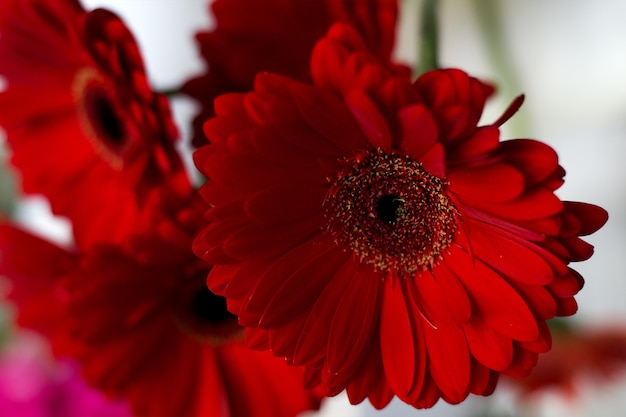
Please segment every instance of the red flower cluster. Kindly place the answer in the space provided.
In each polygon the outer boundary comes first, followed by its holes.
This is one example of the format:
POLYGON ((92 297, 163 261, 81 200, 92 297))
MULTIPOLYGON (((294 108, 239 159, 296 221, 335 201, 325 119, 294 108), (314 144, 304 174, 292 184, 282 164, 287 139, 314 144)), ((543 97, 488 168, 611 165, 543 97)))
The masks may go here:
POLYGON ((307 369, 307 384, 321 385, 328 396, 346 389, 352 404, 368 398, 375 407, 382 408, 395 396, 416 407, 431 407, 440 397, 451 403, 461 402, 470 394, 491 394, 499 374, 526 376, 540 353, 550 349, 550 335, 545 320, 576 312, 575 296, 584 281, 568 264, 590 257, 593 249, 578 237, 596 231, 607 220, 604 210, 585 203, 561 202, 553 193, 564 181, 555 151, 540 142, 520 139, 500 142, 499 127, 521 106, 521 97, 495 124, 476 126, 492 88, 458 70, 440 70, 425 74, 414 83, 407 77, 389 72, 367 48, 354 29, 337 23, 315 47, 311 60, 312 85, 274 74, 258 74, 253 92, 224 95, 215 101, 216 116, 204 125, 210 143, 195 153, 196 166, 210 179, 200 193, 213 208, 206 213, 211 223, 196 237, 194 251, 213 266, 208 277, 209 289, 228 298, 228 307, 245 327, 252 347, 268 349, 307 369))
POLYGON ((607 220, 605 211, 590 204, 559 201, 553 192, 563 183, 563 171, 552 148, 533 140, 500 141, 499 127, 516 112, 522 100, 518 98, 496 123, 477 126, 492 87, 458 70, 437 70, 412 81, 408 69, 391 61, 397 13, 396 0, 216 0, 212 5, 217 28, 197 35, 201 50, 210 72, 186 83, 183 90, 203 104, 195 139, 195 165, 209 179, 199 191, 193 188, 174 145, 177 136, 166 98, 150 89, 141 56, 130 32, 117 16, 100 8, 87 13, 76 0, 4 0, 0 6, 0 73, 8 85, 0 94, 0 119, 26 192, 45 194, 55 212, 71 220, 76 247, 61 249, 8 223, 0 224, 0 273, 10 280, 19 323, 48 336, 57 355, 76 358, 88 382, 113 397, 126 399, 137 416, 249 416, 288 417, 319 407, 321 395, 334 395, 346 389, 352 404, 368 399, 380 409, 395 396, 416 407, 430 407, 440 398, 455 404, 471 394, 489 395, 501 374, 524 376, 552 342, 545 320, 574 313, 582 279, 568 264, 590 257, 593 249, 579 237, 594 232, 607 220))
POLYGON ((151 92, 137 45, 121 19, 102 8, 87 13, 76 0, 6 0, 0 6, 0 72, 8 87, 0 93, 0 123, 5 130, 14 164, 19 170, 25 191, 46 195, 55 213, 71 219, 76 248, 61 249, 4 221, 0 226, 0 273, 11 281, 10 297, 19 309, 18 322, 49 337, 56 354, 79 360, 86 381, 111 396, 127 400, 136 416, 243 416, 292 417, 303 411, 320 407, 320 394, 301 388, 302 369, 290 367, 269 353, 249 350, 243 345, 243 330, 226 308, 224 299, 208 291, 204 279, 211 265, 198 259, 191 251, 192 239, 199 229, 206 208, 191 185, 173 143, 177 134, 165 96, 151 92))

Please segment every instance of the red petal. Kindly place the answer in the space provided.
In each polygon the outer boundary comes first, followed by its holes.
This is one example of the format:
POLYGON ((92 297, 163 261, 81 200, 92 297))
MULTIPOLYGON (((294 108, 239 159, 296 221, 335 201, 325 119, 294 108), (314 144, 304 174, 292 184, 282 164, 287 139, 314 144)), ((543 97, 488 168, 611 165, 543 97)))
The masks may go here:
POLYGON ((357 374, 351 379, 346 388, 350 403, 354 405, 360 403, 377 389, 378 382, 386 380, 381 358, 380 340, 375 338, 370 342, 368 357, 362 362, 368 365, 361 367, 357 374))
POLYGON ((430 274, 425 273, 416 277, 418 283, 411 295, 415 301, 420 300, 415 304, 424 306, 432 318, 436 327, 426 322, 422 322, 423 333, 425 337, 428 357, 428 368, 442 393, 453 402, 460 402, 466 397, 470 378, 470 359, 468 347, 463 332, 452 319, 450 313, 445 310, 445 304, 433 278, 430 274))
POLYGON ((347 93, 345 100, 354 118, 359 125, 363 133, 371 145, 376 149, 380 148, 386 152, 390 152, 392 145, 392 137, 387 122, 374 104, 364 92, 357 89, 353 89, 347 93))
MULTIPOLYGON (((311 306, 332 275, 331 271, 326 275, 320 275, 316 273, 316 268, 321 273, 326 272, 320 269, 319 262, 329 260, 327 253, 335 248, 335 244, 322 236, 321 238, 317 236, 296 246, 278 258, 272 263, 270 267, 257 272, 256 277, 248 282, 253 283, 247 291, 241 290, 248 294, 243 300, 239 314, 239 321, 243 326, 272 328, 287 321, 311 306), (271 305, 275 303, 281 304, 285 301, 276 297, 278 291, 286 285, 297 294, 287 294, 287 297, 294 297, 302 301, 302 305, 293 305, 287 301, 288 306, 293 306, 294 311, 286 311, 286 315, 277 317, 270 315, 266 317, 269 322, 262 322, 262 317, 269 308, 273 312, 277 307, 271 305), (293 286, 293 279, 301 281, 307 281, 313 290, 312 292, 306 291, 307 287, 301 288, 293 286), (321 246, 320 242, 325 242, 321 246)), ((227 296, 233 296, 234 289, 229 286, 227 296)), ((233 281, 232 287, 237 285, 238 276, 233 281)), ((331 263, 331 267, 336 267, 338 263, 331 263)))
POLYGON ((340 91, 340 87, 338 81, 338 75, 342 73, 343 64, 349 55, 349 53, 345 48, 337 47, 335 42, 326 37, 317 42, 311 54, 311 74, 315 85, 338 91, 340 91))
POLYGON ((432 376, 427 372, 426 377, 424 382, 422 391, 420 392, 418 397, 414 398, 411 403, 414 407, 422 409, 429 408, 433 407, 438 400, 442 396, 437 384, 433 380, 432 376))
POLYGON ((535 184, 548 178, 558 168, 558 157, 555 151, 549 146, 539 141, 527 139, 516 139, 501 142, 500 151, 503 156, 505 161, 519 168, 524 175, 529 185, 535 184))
POLYGON ((517 292, 500 276, 477 259, 473 259, 466 253, 457 247, 451 247, 451 253, 444 256, 446 262, 465 286, 472 299, 476 314, 490 327, 504 335, 516 340, 526 341, 535 340, 538 335, 538 331, 535 319, 528 306, 517 292))
POLYGON ((302 328, 306 319, 306 315, 301 315, 299 316, 293 317, 283 325, 268 330, 269 338, 269 345, 273 355, 277 357, 283 357, 288 360, 290 365, 292 364, 291 359, 293 356, 297 341, 300 336, 302 328))
POLYGON ((557 299, 557 303, 558 307, 557 312, 557 316, 564 317, 572 316, 576 313, 578 309, 578 305, 576 301, 572 296, 567 298, 563 298, 557 299))
POLYGON ((500 132, 498 128, 494 126, 485 126, 477 129, 469 138, 452 149, 449 159, 452 161, 457 161, 460 163, 465 163, 477 161, 489 156, 499 145, 500 132))
POLYGON ((471 393, 479 395, 487 395, 492 392, 490 389, 492 384, 493 374, 497 374, 479 362, 474 358, 472 358, 471 371, 471 378, 470 385, 469 389, 471 393))
POLYGON ((460 402, 466 398, 470 379, 470 363, 469 350, 463 333, 458 327, 450 327, 435 329, 425 324, 424 329, 429 359, 428 367, 439 388, 449 401, 454 402, 460 402))
MULTIPOLYGON (((247 114, 252 122, 259 126, 270 125, 276 123, 296 123, 301 121, 301 117, 297 109, 293 107, 293 103, 290 98, 278 96, 274 94, 256 92, 245 95, 244 103, 247 114)), ((262 78, 264 74, 258 74, 257 79, 262 78)))
POLYGON ((504 202, 512 200, 520 195, 524 189, 524 178, 517 170, 509 165, 497 163, 475 168, 466 168, 453 171, 448 173, 448 179, 450 183, 449 190, 460 196, 463 201, 471 202, 477 200, 483 202, 483 201, 504 202))
POLYGON ((576 271, 570 268, 568 268, 567 274, 556 276, 553 281, 548 287, 552 294, 553 294, 557 297, 562 298, 570 297, 578 293, 583 286, 584 280, 582 276, 576 271))
POLYGON ((537 317, 544 320, 551 319, 556 315, 557 307, 554 296, 544 287, 512 282, 511 284, 522 297, 535 315, 537 317))
POLYGON ((336 147, 352 154, 355 150, 366 149, 368 142, 346 105, 337 97, 323 90, 300 84, 297 88, 293 88, 292 93, 294 102, 304 119, 314 131, 320 134, 336 147))
POLYGON ((400 151, 414 159, 419 161, 422 154, 428 150, 436 143, 438 136, 438 129, 435 121, 425 106, 419 104, 407 107, 403 109, 398 113, 398 117, 402 130, 402 136, 400 144, 400 151))
MULTIPOLYGON (((309 246, 313 246, 310 257, 303 256, 302 266, 289 275, 285 275, 282 280, 282 284, 276 291, 268 290, 260 284, 257 290, 267 292, 266 296, 270 299, 265 308, 260 321, 260 325, 271 327, 278 325, 310 308, 311 304, 317 299, 324 288, 337 270, 346 262, 349 255, 335 245, 334 241, 324 241, 330 239, 317 239, 311 241, 309 246), (305 260, 311 258, 310 263, 305 260)), ((253 308, 254 301, 250 300, 249 307, 253 308)))
POLYGON ((574 237, 575 238, 560 239, 560 243, 566 248, 569 254, 568 259, 573 262, 583 261, 589 259, 593 255, 594 251, 594 247, 581 239, 574 237))
POLYGON ((246 328, 244 334, 244 339, 246 346, 254 350, 270 350, 268 334, 266 330, 255 328, 246 328))
POLYGON ((500 203, 493 203, 490 201, 472 200, 471 205, 484 210, 495 214, 505 219, 520 220, 532 220, 544 218, 557 214, 563 209, 563 204, 549 189, 541 188, 529 190, 513 201, 500 203))
POLYGON ((519 345, 522 349, 537 353, 544 353, 549 351, 551 347, 552 343, 552 338, 550 329, 547 324, 543 321, 538 321, 538 326, 540 331, 540 335, 535 341, 529 342, 519 342, 519 345))
POLYGON ((483 321, 477 318, 471 320, 464 328, 465 333, 472 355, 481 363, 493 370, 502 371, 508 368, 513 359, 513 345, 510 339, 495 332, 483 321))
POLYGON ((284 222, 290 223, 303 217, 314 215, 314 213, 321 211, 325 195, 327 192, 327 187, 308 187, 304 189, 296 187, 286 187, 276 186, 276 187, 265 189, 249 197, 245 203, 244 209, 249 218, 254 221, 266 221, 278 218, 283 219, 284 222), (288 201, 288 205, 283 203, 288 201))
POLYGON ((578 232, 578 236, 585 236, 593 233, 602 227, 608 219, 608 213, 600 207, 590 204, 578 202, 564 202, 566 211, 575 215, 575 217, 580 220, 581 228, 578 232))
POLYGON ((407 307, 407 303, 401 283, 389 276, 385 284, 380 321, 380 340, 383 364, 387 379, 393 391, 402 397, 407 395, 413 386, 415 379, 416 360, 416 353, 424 349, 422 340, 416 338, 420 335, 413 333, 413 328, 407 307))
POLYGON ((514 357, 512 365, 503 373, 513 377, 520 378, 528 376, 533 367, 536 365, 538 358, 538 354, 534 352, 527 351, 517 346, 514 351, 514 357))
POLYGON ((354 374, 354 366, 360 363, 364 359, 364 355, 368 352, 367 348, 378 329, 377 317, 380 311, 380 304, 383 291, 382 284, 378 273, 365 274, 357 272, 358 279, 354 280, 342 298, 337 309, 329 331, 327 366, 331 372, 339 373, 343 371, 354 374))
POLYGON ((294 355, 294 364, 298 365, 305 364, 311 364, 325 358, 327 354, 328 345, 329 331, 332 321, 345 292, 353 279, 357 277, 357 269, 354 261, 350 259, 339 269, 322 292, 311 309, 301 331, 300 337, 297 342, 294 355))
POLYGON ((303 240, 311 237, 321 229, 323 218, 320 212, 319 216, 312 216, 301 221, 289 223, 274 222, 268 221, 261 224, 253 224, 242 227, 232 232, 225 240, 222 246, 225 253, 235 259, 243 260, 264 258, 280 256, 303 240))
POLYGON ((506 232, 500 233, 494 228, 477 222, 469 221, 468 224, 470 244, 475 255, 488 265, 502 273, 509 278, 517 281, 534 285, 546 285, 552 280, 554 273, 551 267, 537 252, 505 235, 506 232))
POLYGON ((446 172, 445 152, 444 147, 439 143, 437 143, 422 155, 420 161, 423 165, 423 168, 430 173, 440 178, 445 178, 446 172))
POLYGON ((470 319, 472 311, 470 299, 465 289, 456 276, 447 266, 444 262, 433 269, 432 274, 441 293, 445 295, 443 299, 456 323, 460 325, 465 323, 470 319))

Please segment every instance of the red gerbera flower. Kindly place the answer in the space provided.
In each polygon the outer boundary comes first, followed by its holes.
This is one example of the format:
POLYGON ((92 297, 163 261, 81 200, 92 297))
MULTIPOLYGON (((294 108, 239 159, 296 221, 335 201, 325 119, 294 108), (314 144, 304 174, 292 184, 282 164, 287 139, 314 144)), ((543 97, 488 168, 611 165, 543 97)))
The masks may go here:
POLYGON ((183 166, 173 148, 176 132, 165 97, 151 92, 138 48, 131 34, 120 19, 111 13, 101 9, 86 13, 76 0, 3 0, 0 6, 0 75, 6 79, 7 87, 0 95, 0 125, 5 129, 12 152, 12 162, 20 170, 24 191, 31 193, 43 193, 48 198, 55 213, 69 217, 73 224, 76 238, 81 246, 102 240, 120 241, 140 211, 143 195, 155 184, 162 186, 167 182, 185 181, 183 166))
POLYGON ((213 101, 218 95, 228 92, 248 91, 252 88, 255 75, 262 71, 269 71, 305 81, 310 81, 309 57, 315 42, 325 34, 333 22, 346 22, 356 27, 374 53, 385 62, 390 63, 392 50, 394 46, 398 8, 396 0, 307 0, 303 1, 279 0, 217 0, 210 3, 216 26, 214 30, 196 34, 201 53, 209 67, 209 73, 186 82, 182 90, 201 103, 203 111, 194 119, 195 131, 193 142, 197 147, 207 142, 202 130, 202 123, 213 114, 213 101))
MULTIPOLYGON (((136 416, 171 416, 292 417, 305 410, 319 408, 320 395, 301 389, 302 369, 287 366, 284 360, 273 357, 269 352, 250 351, 242 343, 243 332, 235 317, 226 310, 224 300, 208 291, 204 282, 208 267, 191 253, 191 235, 183 228, 176 229, 172 224, 161 224, 154 228, 164 233, 168 238, 131 236, 132 252, 114 245, 100 245, 81 255, 71 254, 5 223, 0 226, 0 274, 7 276, 14 286, 11 297, 17 304, 20 324, 40 331, 50 339, 56 354, 77 359, 87 381, 110 396, 127 400, 136 416), (33 250, 38 262, 32 263, 33 250)), ((186 221, 191 213, 182 210, 178 217, 186 221)))
POLYGON ((208 276, 209 289, 228 298, 228 307, 245 327, 250 346, 271 349, 276 356, 285 356, 293 364, 307 366, 307 383, 322 383, 329 396, 346 389, 352 404, 369 398, 375 407, 384 407, 394 395, 417 407, 430 407, 440 398, 456 404, 472 393, 487 395, 494 389, 498 374, 526 375, 540 353, 550 349, 550 334, 544 320, 576 312, 575 296, 584 281, 567 263, 591 257, 592 247, 577 237, 597 230, 607 219, 605 210, 587 203, 561 202, 553 193, 562 183, 563 172, 551 147, 533 140, 499 141, 499 127, 521 106, 521 98, 494 124, 477 127, 486 100, 494 89, 459 70, 438 70, 420 77, 413 85, 407 77, 392 75, 367 50, 355 31, 339 23, 314 47, 312 61, 313 86, 277 75, 260 74, 251 93, 223 95, 215 101, 216 116, 204 126, 211 143, 195 152, 196 165, 209 179, 200 192, 213 207, 208 213, 210 224, 196 237, 194 252, 215 265, 208 276))

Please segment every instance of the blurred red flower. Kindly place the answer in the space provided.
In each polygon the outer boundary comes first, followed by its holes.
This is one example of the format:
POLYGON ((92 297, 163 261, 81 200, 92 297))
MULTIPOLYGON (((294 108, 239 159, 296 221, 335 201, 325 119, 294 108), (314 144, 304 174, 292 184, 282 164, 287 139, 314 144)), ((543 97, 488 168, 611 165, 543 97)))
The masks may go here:
POLYGON ((200 102, 202 109, 194 121, 194 133, 193 142, 197 147, 207 143, 202 130, 202 123, 213 114, 213 101, 218 95, 228 92, 248 91, 252 88, 255 74, 266 71, 285 75, 299 80, 310 81, 309 58, 315 42, 322 37, 334 22, 346 22, 356 27, 374 53, 391 66, 391 53, 394 46, 398 9, 397 0, 317 0, 313 1, 271 0, 216 0, 210 4, 215 26, 214 30, 198 32, 197 39, 201 53, 208 66, 208 73, 192 79, 183 87, 183 91, 200 102))
POLYGON ((581 381, 588 380, 601 384, 610 382, 619 375, 623 375, 626 369, 626 329, 622 326, 606 327, 588 329, 575 327, 571 328, 559 326, 553 333, 553 345, 551 351, 540 357, 537 364, 528 377, 511 381, 521 392, 525 396, 540 393, 552 388, 560 390, 569 396, 578 395, 581 381))
POLYGON ((270 350, 307 369, 306 384, 322 384, 326 394, 333 395, 346 388, 352 404, 368 398, 376 408, 382 408, 395 396, 416 407, 431 407, 440 397, 453 404, 464 400, 470 393, 490 395, 500 373, 516 376, 527 375, 540 353, 550 348, 550 335, 545 319, 573 314, 577 307, 573 297, 583 285, 582 277, 567 265, 591 257, 592 247, 578 237, 596 231, 608 219, 605 211, 593 205, 560 201, 553 192, 563 183, 564 170, 558 164, 556 153, 549 146, 533 140, 499 141, 499 127, 521 106, 521 97, 493 124, 477 127, 485 102, 494 89, 459 70, 437 70, 412 83, 408 77, 391 74, 367 48, 354 29, 337 23, 313 50, 311 65, 313 85, 266 73, 257 76, 253 92, 222 95, 215 101, 215 116, 204 126, 210 144, 195 151, 196 166, 210 179, 200 191, 212 208, 207 213, 208 226, 195 238, 194 251, 214 266, 208 276, 209 289, 228 298, 228 310, 238 315, 251 347, 270 350))
POLYGON ((243 332, 235 317, 226 310, 224 299, 213 294, 206 288, 205 279, 209 266, 195 257, 191 251, 193 225, 197 220, 199 200, 186 202, 173 220, 154 225, 155 234, 148 236, 128 236, 129 249, 112 245, 99 245, 81 254, 70 253, 6 223, 0 225, 0 273, 9 279, 13 287, 9 295, 18 308, 18 324, 39 331, 50 339, 55 355, 77 359, 84 378, 92 385, 113 398, 125 398, 136 416, 168 416, 295 417, 299 412, 320 407, 320 394, 302 389, 303 369, 288 366, 283 359, 275 358, 268 352, 257 352, 244 347, 243 332))
POLYGON ((138 48, 131 34, 120 19, 110 12, 100 9, 86 13, 76 0, 3 0, 0 5, 0 74, 6 81, 6 89, 0 93, 0 126, 5 129, 14 164, 20 171, 23 188, 27 193, 43 193, 50 201, 52 209, 56 214, 69 217, 73 224, 75 237, 81 247, 103 241, 119 242, 141 212, 141 201, 154 185, 164 186, 166 182, 186 181, 182 163, 175 151, 173 142, 177 135, 165 97, 151 92, 138 48))

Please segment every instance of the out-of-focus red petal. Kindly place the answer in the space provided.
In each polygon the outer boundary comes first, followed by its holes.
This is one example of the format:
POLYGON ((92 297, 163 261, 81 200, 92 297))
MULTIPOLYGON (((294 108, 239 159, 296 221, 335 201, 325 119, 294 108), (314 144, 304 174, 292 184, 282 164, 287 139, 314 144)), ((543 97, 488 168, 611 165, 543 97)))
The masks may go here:
POLYGON ((436 143, 438 136, 438 128, 433 118, 424 105, 418 104, 403 108, 398 114, 399 121, 402 129, 402 136, 400 144, 400 151, 414 159, 420 162, 422 154, 431 148, 436 143))
POLYGON ((361 90, 353 89, 347 93, 345 100, 351 112, 371 146, 375 148, 379 148, 387 152, 391 151, 392 141, 391 134, 385 120, 372 102, 361 90))
POLYGON ((345 150, 364 149, 367 145, 367 141, 356 121, 349 111, 348 107, 339 100, 339 98, 323 90, 313 88, 309 86, 302 85, 292 89, 292 93, 294 101, 304 120, 309 124, 311 128, 324 137, 334 146, 345 150))

